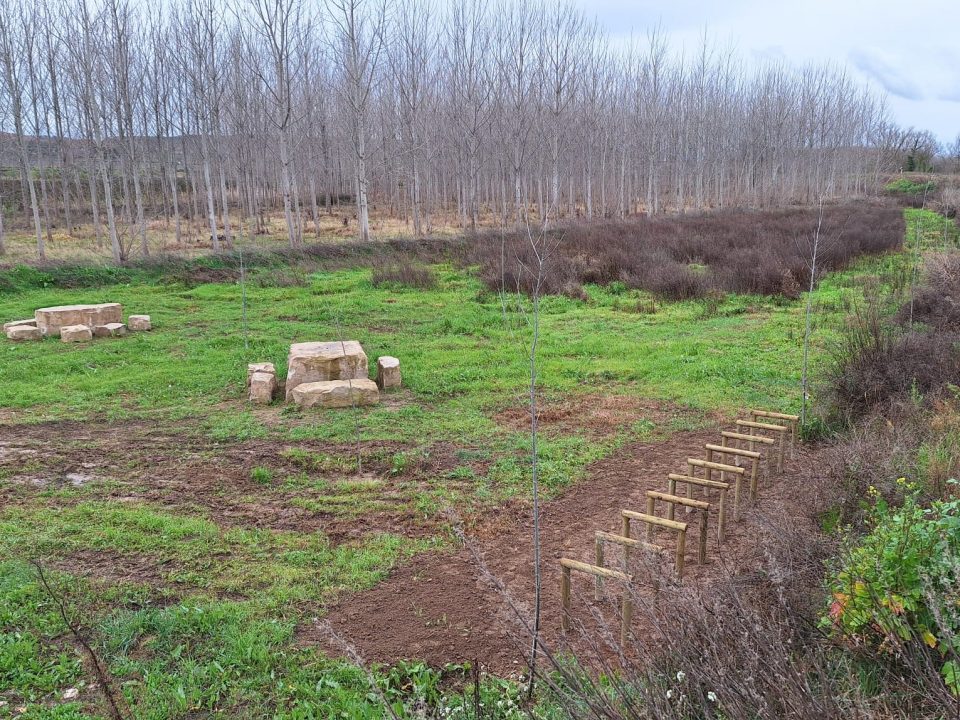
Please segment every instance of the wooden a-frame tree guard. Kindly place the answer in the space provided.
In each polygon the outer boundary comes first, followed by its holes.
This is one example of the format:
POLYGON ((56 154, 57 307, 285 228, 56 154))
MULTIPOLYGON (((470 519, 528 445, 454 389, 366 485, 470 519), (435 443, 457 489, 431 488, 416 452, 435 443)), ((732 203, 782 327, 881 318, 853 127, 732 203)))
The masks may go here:
POLYGON ((678 534, 675 565, 678 577, 682 577, 686 542, 687 523, 679 522, 659 517, 653 515, 626 510, 622 510, 622 536, 630 539, 631 521, 634 520, 670 530, 678 534))
MULTIPOLYGON (((664 549, 662 546, 612 533, 597 530, 595 534, 595 566, 605 568, 605 558, 604 545, 608 543, 623 546, 623 572, 627 574, 630 564, 630 551, 634 549, 656 553, 663 553, 664 549)), ((602 575, 595 575, 595 600, 602 599, 603 579, 602 575)))
MULTIPOLYGON (((726 482, 726 474, 734 474, 734 520, 740 521, 740 497, 741 481, 745 473, 745 469, 737 466, 714 462, 696 458, 687 458, 688 475, 696 477, 695 469, 700 467, 704 470, 706 478, 712 480, 712 471, 720 472, 721 482, 726 482)), ((692 485, 687 484, 688 496, 692 496, 692 485)))
MULTIPOLYGON (((677 496, 677 484, 693 485, 704 488, 705 493, 712 489, 719 490, 718 516, 717 527, 718 543, 724 543, 725 534, 727 494, 730 487, 730 483, 711 480, 690 475, 671 473, 668 477, 668 494, 677 496)), ((675 506, 671 504, 668 510, 668 519, 674 519, 675 506)))
MULTIPOLYGON (((657 516, 657 502, 662 501, 668 504, 672 515, 676 506, 680 505, 699 512, 699 521, 698 563, 702 565, 706 563, 708 522, 710 503, 703 501, 686 498, 667 493, 652 490, 646 492, 647 502, 647 514, 651 516, 657 516)), ((647 541, 653 543, 655 539, 654 533, 656 525, 647 523, 647 541)))
MULTIPOLYGON (((747 443, 746 449, 756 452, 760 452, 756 445, 775 446, 777 440, 761 435, 754 435, 729 431, 721 431, 721 446, 726 447, 739 447, 742 449, 742 443, 747 443), (735 442, 732 446, 730 443, 731 440, 735 442)), ((768 451, 760 453, 766 458, 766 477, 772 476, 773 471, 773 467, 771 459, 771 452, 768 448, 768 451)))
POLYGON ((621 581, 624 585, 621 601, 621 645, 625 646, 629 638, 629 627, 632 619, 633 609, 633 604, 629 586, 631 580, 630 576, 625 573, 561 557, 561 628, 565 633, 570 630, 571 582, 571 571, 575 570, 598 577, 621 581))
POLYGON ((780 439, 778 457, 777 471, 782 473, 784 460, 787 435, 791 434, 788 426, 759 422, 743 420, 739 419, 735 421, 738 428, 748 428, 752 430, 760 430, 779 434, 780 439))
MULTIPOLYGON (((735 459, 743 457, 751 461, 750 470, 750 498, 755 501, 757 496, 759 462, 761 456, 758 452, 727 447, 708 443, 704 445, 706 453, 706 459, 709 463, 714 461, 714 454, 733 456, 735 459)), ((710 470, 708 468, 707 475, 708 479, 712 479, 710 470)), ((721 456, 722 461, 727 459, 721 456)))
POLYGON ((790 428, 791 434, 790 454, 791 460, 794 456, 795 448, 799 440, 799 427, 800 417, 796 415, 782 413, 755 409, 752 409, 748 412, 754 422, 762 422, 766 419, 773 420, 785 421, 790 428))

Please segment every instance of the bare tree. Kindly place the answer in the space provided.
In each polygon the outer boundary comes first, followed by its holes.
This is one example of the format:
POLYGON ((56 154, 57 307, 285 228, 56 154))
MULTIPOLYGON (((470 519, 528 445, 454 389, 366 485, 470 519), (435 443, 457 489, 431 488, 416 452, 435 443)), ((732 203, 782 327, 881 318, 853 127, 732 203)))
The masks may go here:
POLYGON ((351 130, 350 142, 354 162, 356 203, 360 240, 370 240, 367 161, 367 116, 384 42, 384 32, 387 16, 387 7, 384 2, 373 6, 373 0, 326 0, 335 27, 332 40, 337 53, 343 78, 342 97, 344 101, 351 130))
POLYGON ((46 255, 37 194, 30 161, 28 157, 24 127, 24 75, 28 61, 26 56, 32 44, 29 40, 33 32, 33 17, 21 0, 0 3, 0 57, 6 94, 9 99, 14 124, 21 178, 28 188, 37 244, 37 257, 43 261, 46 255))

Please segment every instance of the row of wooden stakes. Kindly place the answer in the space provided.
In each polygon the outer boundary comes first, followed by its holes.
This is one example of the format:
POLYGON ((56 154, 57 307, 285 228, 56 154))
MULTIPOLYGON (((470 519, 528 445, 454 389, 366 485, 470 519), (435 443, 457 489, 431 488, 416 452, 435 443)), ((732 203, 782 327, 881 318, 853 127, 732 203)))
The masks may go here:
POLYGON ((621 643, 627 643, 633 608, 629 585, 633 578, 628 573, 631 550, 664 554, 666 548, 655 543, 655 534, 659 529, 677 535, 675 567, 678 578, 682 578, 685 560, 688 523, 676 521, 675 512, 677 505, 699 515, 698 564, 706 563, 711 491, 718 494, 717 535, 719 543, 724 543, 729 490, 733 489, 733 514, 735 522, 740 520, 742 486, 748 485, 751 502, 757 500, 761 459, 766 461, 766 477, 782 471, 787 453, 792 457, 798 440, 799 416, 763 410, 749 410, 749 419, 737 419, 734 430, 721 432, 720 444, 705 444, 705 458, 687 458, 687 473, 670 473, 667 477, 667 492, 648 490, 646 512, 621 509, 622 534, 597 531, 595 537, 595 565, 561 557, 561 628, 569 631, 571 594, 571 572, 576 571, 595 576, 595 600, 601 600, 604 579, 620 581, 624 586, 621 603, 621 643), (623 571, 606 568, 604 550, 609 543, 623 547, 623 571), (632 526, 635 522, 645 525, 645 540, 631 536, 632 526), (703 488, 703 500, 693 498, 693 487, 703 488), (666 518, 656 513, 661 502, 667 507, 666 518), (678 485, 686 486, 685 497, 677 493, 678 485))

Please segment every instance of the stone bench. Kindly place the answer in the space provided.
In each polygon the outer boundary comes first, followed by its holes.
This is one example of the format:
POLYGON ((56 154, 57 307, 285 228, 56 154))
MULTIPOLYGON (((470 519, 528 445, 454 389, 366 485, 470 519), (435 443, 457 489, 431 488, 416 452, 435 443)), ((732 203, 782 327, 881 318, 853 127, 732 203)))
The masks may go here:
POLYGON ((57 306, 37 309, 35 313, 35 321, 44 336, 60 336, 62 327, 83 325, 89 327, 104 326, 111 323, 122 323, 122 306, 118 303, 105 303, 103 304, 88 304, 57 306))
POLYGON ((341 380, 368 379, 368 362, 366 354, 358 341, 346 341, 298 343, 291 345, 288 357, 288 372, 286 384, 286 400, 292 400, 294 391, 300 384, 341 380))

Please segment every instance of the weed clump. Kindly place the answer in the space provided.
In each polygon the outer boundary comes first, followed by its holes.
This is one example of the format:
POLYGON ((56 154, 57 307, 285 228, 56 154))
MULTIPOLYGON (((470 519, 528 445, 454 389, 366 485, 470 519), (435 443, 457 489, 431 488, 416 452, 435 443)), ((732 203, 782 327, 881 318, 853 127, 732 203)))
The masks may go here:
POLYGON ((394 262, 378 263, 374 265, 371 278, 371 282, 374 287, 394 286, 424 289, 431 289, 437 286, 437 279, 433 271, 427 266, 416 264, 406 259, 400 259, 394 262))
POLYGON ((273 479, 273 473, 271 469, 265 466, 257 466, 251 469, 251 479, 255 482, 261 485, 269 485, 273 479))

